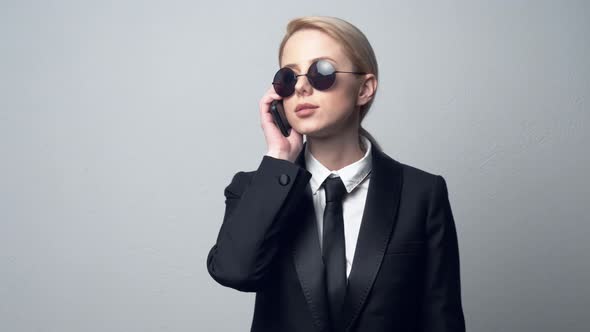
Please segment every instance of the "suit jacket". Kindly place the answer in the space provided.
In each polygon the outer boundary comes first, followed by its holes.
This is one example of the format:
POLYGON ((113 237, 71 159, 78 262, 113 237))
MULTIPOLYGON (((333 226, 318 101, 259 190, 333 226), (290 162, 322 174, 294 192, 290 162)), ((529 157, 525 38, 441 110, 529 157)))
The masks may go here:
POLYGON ((222 285, 244 292, 257 292, 251 331, 311 332, 398 331, 460 332, 466 331, 461 300, 459 254, 456 230, 444 178, 396 161, 374 146, 371 155, 373 168, 352 267, 349 277, 342 318, 330 323, 323 264, 309 181, 312 174, 305 169, 305 144, 295 163, 265 155, 256 171, 236 173, 224 192, 226 199, 225 215, 216 242, 207 256, 207 268, 212 278, 222 285))

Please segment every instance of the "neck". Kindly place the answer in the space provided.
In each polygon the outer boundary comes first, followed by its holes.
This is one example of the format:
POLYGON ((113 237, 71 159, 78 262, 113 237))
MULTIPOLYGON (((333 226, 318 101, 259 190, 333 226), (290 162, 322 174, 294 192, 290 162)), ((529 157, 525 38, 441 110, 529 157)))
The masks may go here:
POLYGON ((307 137, 308 144, 310 153, 323 165, 331 171, 338 170, 359 160, 365 155, 367 147, 362 143, 358 130, 343 132, 338 135, 323 137, 307 137))

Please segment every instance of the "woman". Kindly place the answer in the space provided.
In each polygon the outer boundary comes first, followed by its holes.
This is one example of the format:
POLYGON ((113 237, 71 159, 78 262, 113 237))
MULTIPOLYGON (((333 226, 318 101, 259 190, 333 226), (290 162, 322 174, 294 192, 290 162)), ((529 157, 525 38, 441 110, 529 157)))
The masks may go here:
POLYGON ((261 124, 269 148, 256 171, 238 172, 225 189, 226 204, 225 215, 216 243, 209 252, 206 265, 210 274, 221 285, 247 292, 257 292, 251 331, 465 331, 465 325, 461 301, 458 245, 456 231, 444 178, 397 161, 385 154, 371 135, 360 126, 375 97, 378 75, 376 58, 368 41, 361 31, 346 21, 337 18, 312 16, 291 20, 279 50, 280 69, 259 104, 261 124), (286 138, 273 121, 269 108, 274 99, 283 101, 286 118, 293 128, 286 138))

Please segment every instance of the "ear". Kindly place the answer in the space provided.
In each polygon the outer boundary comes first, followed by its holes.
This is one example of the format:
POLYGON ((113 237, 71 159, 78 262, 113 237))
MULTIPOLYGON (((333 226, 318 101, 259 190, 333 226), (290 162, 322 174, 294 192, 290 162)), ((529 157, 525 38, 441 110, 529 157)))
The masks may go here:
POLYGON ((362 106, 369 102, 373 97, 377 88, 377 80, 374 74, 365 74, 359 87, 357 98, 357 106, 362 106))

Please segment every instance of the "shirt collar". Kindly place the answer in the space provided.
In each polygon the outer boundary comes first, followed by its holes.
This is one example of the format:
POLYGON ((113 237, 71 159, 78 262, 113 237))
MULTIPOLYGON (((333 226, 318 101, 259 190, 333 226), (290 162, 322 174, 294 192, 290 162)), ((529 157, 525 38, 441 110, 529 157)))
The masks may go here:
POLYGON ((348 193, 352 192, 358 184, 360 184, 367 176, 371 171, 372 167, 371 150, 372 149, 370 140, 361 134, 360 136, 366 148, 365 155, 359 160, 340 169, 339 170, 331 171, 322 164, 313 156, 309 150, 309 144, 306 144, 305 153, 305 158, 306 168, 312 175, 310 182, 311 192, 315 195, 326 178, 330 176, 333 177, 339 176, 342 180, 348 193))

